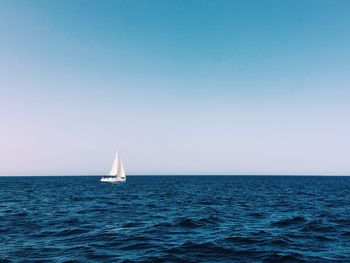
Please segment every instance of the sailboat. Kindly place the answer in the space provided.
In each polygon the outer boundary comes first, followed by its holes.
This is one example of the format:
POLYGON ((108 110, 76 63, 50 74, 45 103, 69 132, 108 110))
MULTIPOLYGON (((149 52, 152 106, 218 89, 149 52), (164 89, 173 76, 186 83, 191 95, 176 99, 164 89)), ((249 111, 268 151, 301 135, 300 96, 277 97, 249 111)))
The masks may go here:
POLYGON ((126 175, 124 170, 124 166, 122 162, 119 154, 117 150, 113 163, 112 167, 110 171, 107 176, 103 176, 100 181, 103 182, 109 182, 113 183, 124 182, 126 181, 126 175))

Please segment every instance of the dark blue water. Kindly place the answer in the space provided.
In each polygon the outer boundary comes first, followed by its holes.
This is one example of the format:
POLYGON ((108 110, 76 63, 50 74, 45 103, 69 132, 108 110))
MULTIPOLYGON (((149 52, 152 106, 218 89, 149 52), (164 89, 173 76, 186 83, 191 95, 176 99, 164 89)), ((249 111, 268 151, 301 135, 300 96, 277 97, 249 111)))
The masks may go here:
POLYGON ((121 184, 100 183, 98 177, 0 177, 0 260, 12 262, 24 261, 61 262, 69 261, 82 262, 350 262, 350 177, 202 177, 198 176, 184 177, 129 177, 127 183, 121 184))

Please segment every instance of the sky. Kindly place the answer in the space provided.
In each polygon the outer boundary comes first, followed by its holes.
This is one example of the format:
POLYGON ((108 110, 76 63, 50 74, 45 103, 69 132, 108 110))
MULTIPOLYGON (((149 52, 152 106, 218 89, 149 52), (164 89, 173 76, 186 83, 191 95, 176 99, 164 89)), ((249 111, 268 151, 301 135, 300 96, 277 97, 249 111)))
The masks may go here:
POLYGON ((172 174, 293 175, 350 175, 350 1, 336 0, 245 1, 205 0, 192 1, 130 0, 125 1, 51 0, 1 0, 0 5, 0 175, 80 175, 105 174, 110 169, 116 148, 120 151, 127 174, 148 174, 167 175, 172 174))

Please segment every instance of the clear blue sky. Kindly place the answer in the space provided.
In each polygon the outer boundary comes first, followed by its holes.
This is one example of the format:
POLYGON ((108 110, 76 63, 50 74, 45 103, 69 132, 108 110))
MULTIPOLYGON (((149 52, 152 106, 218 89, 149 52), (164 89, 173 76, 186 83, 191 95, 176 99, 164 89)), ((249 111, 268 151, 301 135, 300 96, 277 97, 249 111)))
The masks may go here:
POLYGON ((1 0, 0 8, 0 175, 102 174, 109 170, 116 146, 120 149, 128 174, 350 174, 350 1, 222 1, 70 1, 29 1, 1 0))

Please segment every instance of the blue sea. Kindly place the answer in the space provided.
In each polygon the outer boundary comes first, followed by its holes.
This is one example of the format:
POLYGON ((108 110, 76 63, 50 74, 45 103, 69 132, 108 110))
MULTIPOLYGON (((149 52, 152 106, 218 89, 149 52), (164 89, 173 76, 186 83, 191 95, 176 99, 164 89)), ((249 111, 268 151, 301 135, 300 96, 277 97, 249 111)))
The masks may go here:
POLYGON ((126 183, 119 184, 99 183, 99 176, 75 177, 0 177, 0 262, 7 262, 350 262, 350 177, 235 176, 129 176, 126 183))

